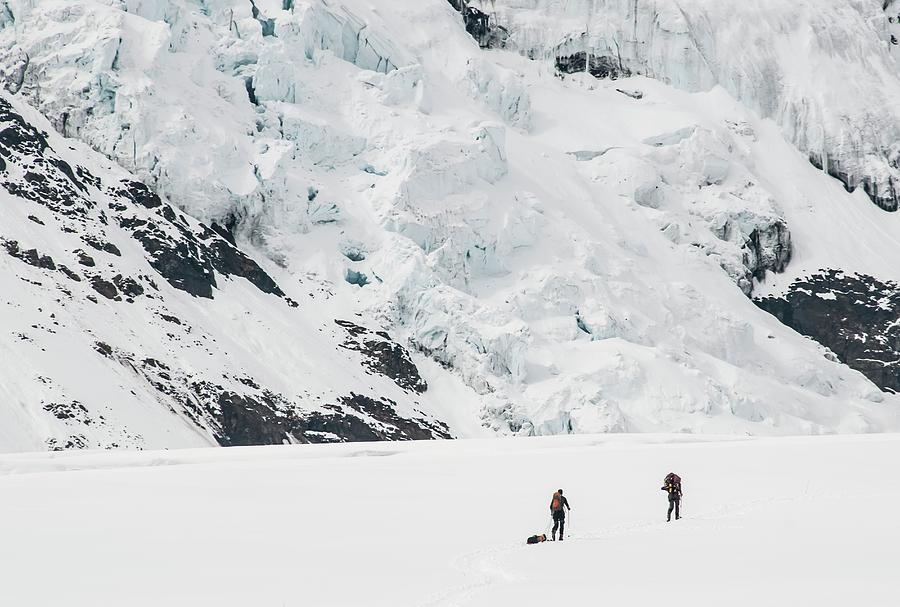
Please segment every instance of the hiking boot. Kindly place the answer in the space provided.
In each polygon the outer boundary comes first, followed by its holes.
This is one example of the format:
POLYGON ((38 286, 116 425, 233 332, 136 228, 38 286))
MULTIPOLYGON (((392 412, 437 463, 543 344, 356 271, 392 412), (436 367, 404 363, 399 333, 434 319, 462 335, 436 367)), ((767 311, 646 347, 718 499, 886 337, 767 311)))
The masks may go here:
POLYGON ((681 518, 679 514, 677 517, 676 515, 676 520, 679 520, 681 518))

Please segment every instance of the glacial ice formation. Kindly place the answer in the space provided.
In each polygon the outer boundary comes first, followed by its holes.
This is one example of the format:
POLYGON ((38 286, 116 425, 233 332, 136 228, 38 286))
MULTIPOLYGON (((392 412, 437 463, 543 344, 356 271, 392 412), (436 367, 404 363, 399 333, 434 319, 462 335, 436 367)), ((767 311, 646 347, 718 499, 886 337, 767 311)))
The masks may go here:
MULTIPOLYGON (((493 23, 509 24, 505 50, 479 44, 467 32, 461 15, 445 0, 340 1, 258 0, 0 0, 0 72, 18 104, 31 104, 59 132, 97 151, 88 164, 117 163, 185 214, 208 225, 259 260, 310 318, 282 317, 257 327, 253 315, 269 316, 269 304, 214 301, 237 335, 215 352, 210 368, 233 357, 263 376, 297 377, 298 390, 326 391, 310 373, 319 348, 336 360, 317 335, 358 331, 333 321, 356 323, 375 336, 385 329, 419 367, 428 389, 412 398, 351 371, 353 394, 340 390, 342 408, 446 422, 451 435, 479 435, 482 425, 502 433, 649 431, 803 433, 897 429, 896 399, 754 305, 746 295, 767 288, 817 240, 804 226, 804 212, 818 209, 862 218, 851 230, 856 239, 878 224, 873 243, 889 242, 895 223, 855 212, 857 199, 808 163, 809 153, 828 150, 828 164, 891 193, 895 177, 887 142, 894 141, 897 71, 867 23, 865 3, 810 3, 740 3, 730 9, 703 0, 628 2, 497 0, 493 23), (626 67, 613 82, 577 72, 560 77, 553 59, 580 53, 615 58, 605 64, 626 67), (837 125, 851 125, 853 134, 841 145, 837 125), (818 52, 805 55, 797 50, 808 42, 818 52), (841 34, 822 29, 835 18, 841 34), (249 360, 262 355, 265 369, 249 360)), ((206 304, 182 303, 196 319, 208 319, 206 304)), ((376 418, 365 419, 383 435, 388 432, 376 418)), ((343 366, 325 378, 339 383, 343 366)))

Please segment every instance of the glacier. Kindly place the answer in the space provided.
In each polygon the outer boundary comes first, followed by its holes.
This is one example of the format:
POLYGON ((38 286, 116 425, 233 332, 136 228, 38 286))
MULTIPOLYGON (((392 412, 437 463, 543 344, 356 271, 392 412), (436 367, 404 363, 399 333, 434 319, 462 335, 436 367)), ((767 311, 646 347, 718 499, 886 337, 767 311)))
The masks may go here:
MULTIPOLYGON (((85 363, 79 374, 16 341, 15 335, 60 341, 24 317, 5 317, 6 352, 21 362, 3 372, 9 404, 1 415, 19 420, 0 447, 19 450, 56 446, 82 435, 71 446, 163 447, 234 443, 223 422, 258 424, 254 442, 611 432, 812 434, 900 429, 899 400, 830 352, 758 308, 749 297, 782 293, 805 272, 829 266, 897 281, 890 259, 900 239, 894 201, 897 73, 881 6, 874 2, 741 5, 732 12, 711 2, 494 2, 482 9, 509 32, 498 48, 481 48, 452 4, 441 0, 387 2, 245 0, 3 0, 0 4, 0 68, 10 108, 43 131, 59 156, 109 180, 142 182, 199 234, 211 232, 260 268, 281 293, 265 293, 251 283, 218 279, 211 299, 160 285, 176 316, 220 345, 206 351, 192 339, 176 341, 125 302, 105 301, 102 315, 80 299, 66 321, 85 363), (122 398, 156 412, 125 415, 131 439, 94 433, 97 416, 122 398), (559 57, 608 56, 616 48, 616 79, 558 70, 559 57), (427 385, 372 372, 359 349, 400 356, 427 385), (161 372, 186 400, 204 392, 208 400, 192 420, 158 385, 161 372), (94 414, 60 418, 45 410, 42 406, 76 401, 94 414), (123 385, 120 368, 148 358, 170 369, 145 365, 123 385), (47 397, 39 377, 50 378, 64 397, 47 397), (809 161, 817 153, 817 164, 845 177, 841 185, 809 161), (219 387, 211 392, 191 389, 202 379, 219 387), (330 426, 309 422, 335 413, 330 426), (98 385, 122 386, 115 397, 98 385)), ((5 216, 0 238, 78 266, 78 245, 35 230, 30 202, 11 190, 1 194, 17 215, 5 216)), ((48 271, 1 252, 7 305, 38 307, 48 271)), ((121 246, 123 275, 159 276, 146 250, 121 246)))
POLYGON ((898 124, 900 117, 900 89, 898 85, 896 37, 891 39, 894 20, 890 2, 875 0, 804 0, 786 3, 778 0, 727 3, 710 0, 494 0, 475 3, 508 33, 502 45, 533 57, 550 58, 566 71, 591 72, 598 76, 646 75, 687 91, 705 91, 719 85, 758 114, 779 123, 785 136, 819 168, 841 181, 849 192, 861 187, 875 204, 894 212, 900 199, 898 124))

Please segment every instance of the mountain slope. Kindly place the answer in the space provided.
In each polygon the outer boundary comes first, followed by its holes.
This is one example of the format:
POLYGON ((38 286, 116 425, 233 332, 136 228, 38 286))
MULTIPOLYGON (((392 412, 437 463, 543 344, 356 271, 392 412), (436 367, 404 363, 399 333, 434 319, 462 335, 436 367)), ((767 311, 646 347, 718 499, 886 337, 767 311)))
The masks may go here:
POLYGON ((442 1, 250 2, 6 1, 0 45, 8 49, 5 73, 14 116, 84 143, 47 136, 53 153, 39 163, 44 178, 90 201, 72 234, 64 213, 38 217, 27 172, 41 156, 26 145, 7 147, 5 207, 3 267, 7 305, 32 315, 5 315, 7 351, 20 365, 2 371, 14 432, 2 447, 210 444, 580 432, 667 431, 768 434, 879 431, 900 428, 899 400, 757 307, 747 295, 776 295, 811 268, 838 268, 896 281, 889 252, 897 249, 898 220, 815 168, 776 124, 718 87, 689 92, 644 75, 608 81, 586 73, 560 74, 555 61, 479 47, 452 5, 442 1), (44 255, 80 274, 63 327, 80 346, 70 352, 47 330, 63 272, 39 266, 44 255), (154 420, 127 415, 110 423, 115 439, 88 428, 125 398, 154 420), (57 156, 101 179, 81 190, 52 159, 57 156), (92 257, 98 270, 80 270, 78 248, 92 257), (61 385, 59 398, 43 388, 39 376, 61 385), (98 412, 82 423, 75 402, 98 412), (55 417, 43 406, 72 405, 55 417), (126 442, 123 428, 143 439, 126 442), (101 252, 78 234, 84 228, 101 252))
POLYGON ((183 215, 121 170, 89 151, 35 128, 23 116, 44 122, 32 112, 0 97, 0 149, 4 221, 0 233, 3 315, 2 445, 6 449, 179 446, 447 437, 446 425, 412 409, 427 386, 406 351, 383 333, 318 313, 316 302, 330 297, 321 284, 296 284, 286 287, 303 305, 285 295, 270 275, 219 233, 183 215))

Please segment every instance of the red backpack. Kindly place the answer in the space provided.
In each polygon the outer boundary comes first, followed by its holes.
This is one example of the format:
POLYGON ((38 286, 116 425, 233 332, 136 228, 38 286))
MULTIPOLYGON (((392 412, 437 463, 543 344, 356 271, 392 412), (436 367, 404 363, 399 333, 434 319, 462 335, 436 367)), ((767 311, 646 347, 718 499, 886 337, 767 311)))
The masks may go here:
POLYGON ((561 494, 558 492, 554 492, 551 504, 551 510, 556 511, 561 510, 563 507, 561 494))

